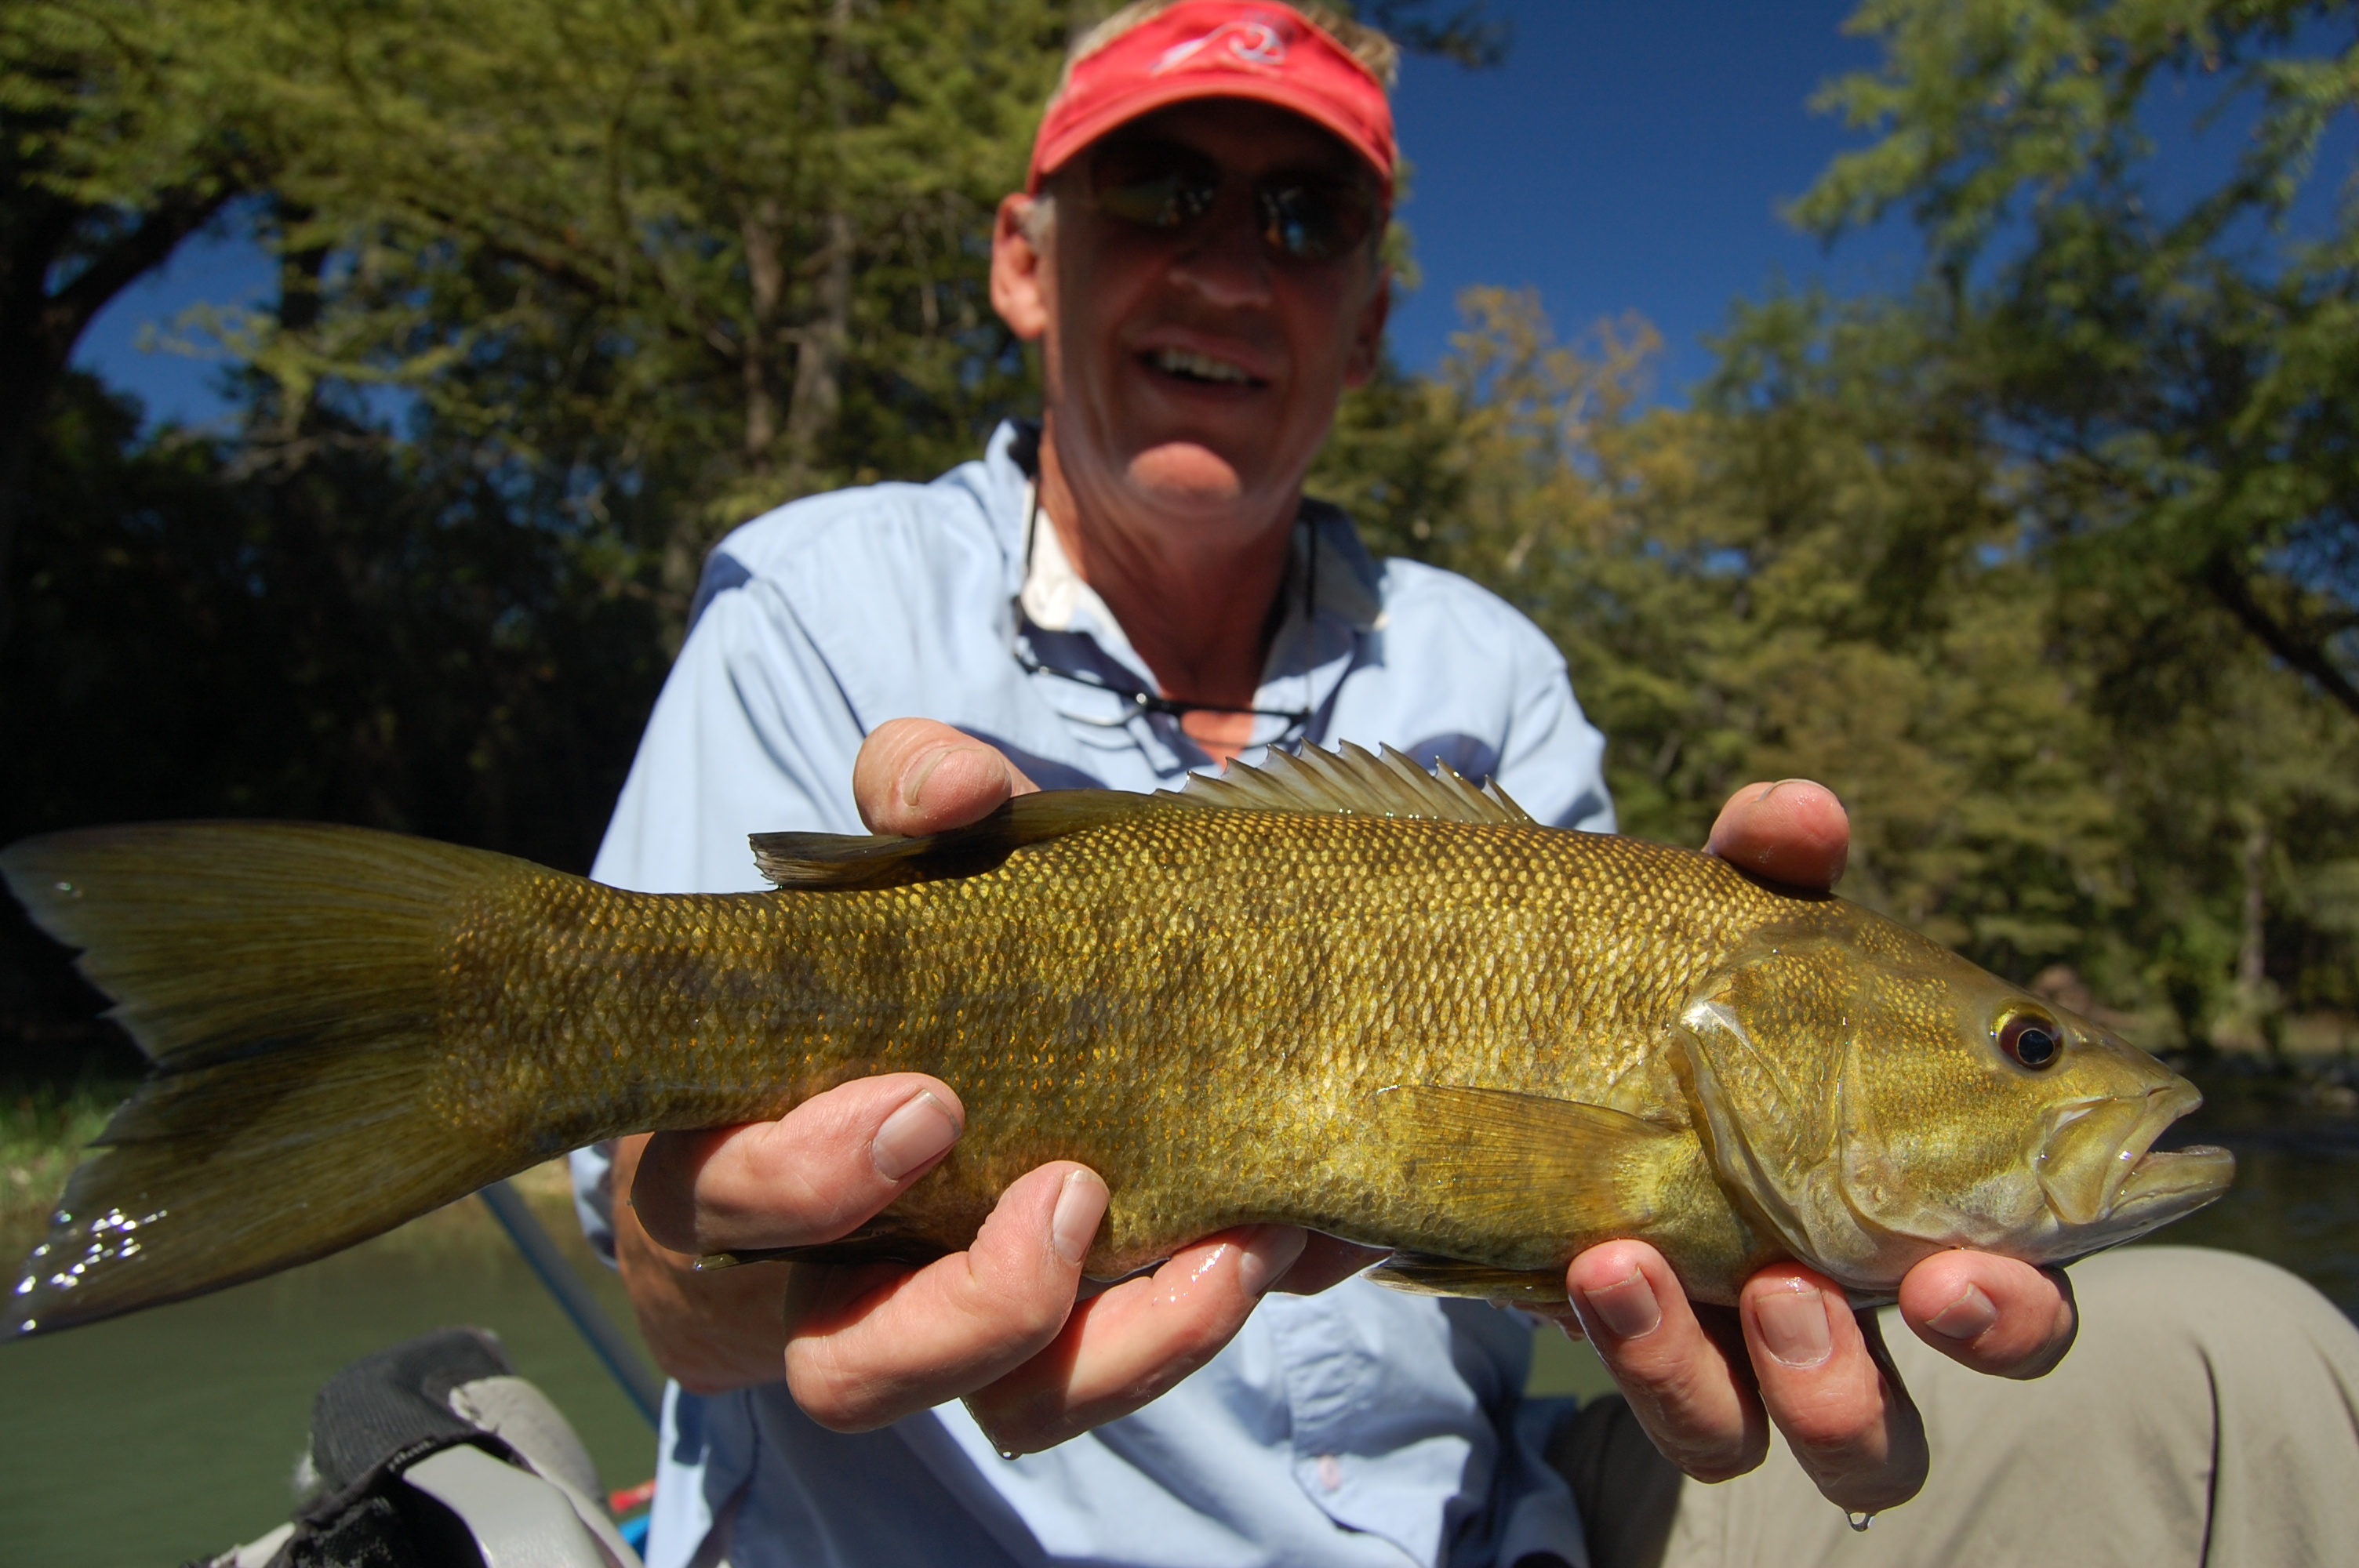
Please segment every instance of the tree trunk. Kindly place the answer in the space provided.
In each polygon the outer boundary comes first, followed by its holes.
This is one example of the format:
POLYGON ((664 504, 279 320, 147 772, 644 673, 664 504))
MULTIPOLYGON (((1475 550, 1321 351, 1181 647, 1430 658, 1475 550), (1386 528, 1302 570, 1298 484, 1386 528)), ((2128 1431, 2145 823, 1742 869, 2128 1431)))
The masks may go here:
MULTIPOLYGON (((785 433, 788 485, 794 493, 806 493, 818 483, 820 443, 835 420, 841 402, 840 373, 848 344, 854 234, 850 216, 838 205, 823 220, 824 238, 818 261, 819 283, 811 316, 799 333, 796 371, 785 433)), ((832 138, 840 146, 851 123, 846 81, 855 63, 850 37, 853 0, 832 0, 830 38, 823 64, 832 138)))
POLYGON ((51 395, 67 371, 74 347, 92 319, 128 285, 165 260, 183 239, 212 220, 234 193, 226 180, 217 190, 169 190, 129 232, 88 256, 68 282, 52 291, 49 281, 75 254, 75 234, 96 211, 38 195, 21 185, 0 195, 14 208, 5 251, 0 251, 0 644, 5 644, 14 619, 13 549, 15 531, 23 510, 32 456, 51 395))
POLYGON ((786 431, 788 481, 797 493, 807 492, 817 484, 820 443, 833 424, 841 404, 840 373, 847 347, 851 300, 853 235, 849 217, 838 211, 825 218, 826 239, 821 260, 821 276, 813 315, 799 333, 795 377, 786 431))
POLYGON ((764 196, 740 223, 752 298, 749 324, 742 351, 741 369, 746 406, 743 452, 751 471, 766 476, 771 469, 771 446, 777 437, 777 402, 771 386, 770 351, 776 337, 785 283, 785 269, 780 249, 781 208, 775 195, 764 196))

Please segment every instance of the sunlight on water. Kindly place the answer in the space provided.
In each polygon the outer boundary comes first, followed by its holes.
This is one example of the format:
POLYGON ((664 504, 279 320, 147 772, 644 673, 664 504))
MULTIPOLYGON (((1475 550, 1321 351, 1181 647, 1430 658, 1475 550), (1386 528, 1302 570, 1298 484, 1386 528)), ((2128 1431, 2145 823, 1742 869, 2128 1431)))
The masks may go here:
MULTIPOLYGON (((0 1349, 0 1559, 64 1568, 179 1563, 258 1536, 288 1516, 290 1476, 306 1441, 313 1396, 329 1376, 357 1357, 434 1327, 470 1323, 497 1332, 520 1372, 548 1391, 581 1432, 609 1489, 640 1483, 653 1472, 654 1437, 484 1212, 471 1201, 349 1252, 213 1296, 0 1349)), ((569 1207, 542 1202, 536 1209, 619 1322, 631 1321, 618 1281, 582 1246, 569 1207)))

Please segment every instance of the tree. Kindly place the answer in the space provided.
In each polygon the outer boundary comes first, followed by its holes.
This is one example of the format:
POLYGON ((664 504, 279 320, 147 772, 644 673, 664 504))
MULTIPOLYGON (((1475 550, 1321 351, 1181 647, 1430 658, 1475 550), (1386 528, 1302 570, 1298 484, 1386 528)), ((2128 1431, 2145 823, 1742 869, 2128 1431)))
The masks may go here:
POLYGON ((32 457, 49 401, 84 328, 104 305, 254 185, 260 173, 261 153, 226 106, 235 101, 216 91, 215 53, 231 43, 211 28, 216 8, 201 0, 168 8, 98 0, 20 0, 0 10, 0 642, 5 642, 15 615, 13 559, 32 457))
POLYGON ((1942 313, 1916 300, 1778 296, 1734 314, 1715 374, 1686 409, 1647 406, 1644 394, 1655 339, 1642 321, 1604 322, 1574 346, 1558 342, 1535 297, 1473 289, 1451 359, 1430 383, 1387 374, 1350 401, 1319 474, 1321 491, 1356 506, 1378 546, 1468 572, 1531 613, 1565 651, 1581 700, 1608 736, 1607 772, 1625 830, 1670 842, 1698 843, 1727 791, 1751 778, 1810 775, 1831 784, 1853 811, 1854 855, 1843 890, 2024 982, 2070 970, 2154 1044, 2267 1044, 2288 1010, 2352 1007, 2359 857, 2359 734, 2329 699, 2284 670, 2214 602, 2198 598, 2166 625, 2151 616, 2157 588, 2093 585, 2027 544, 2018 507, 2023 458, 1994 440, 1942 313), (2156 656, 2156 638, 2194 641, 2205 656, 2156 656))
POLYGON ((2317 191, 2328 132, 2359 104, 2359 8, 2337 0, 1867 0, 1851 26, 1885 40, 1884 66, 1832 83, 1821 102, 1879 136, 1872 146, 1839 157, 1795 209, 1801 222, 1828 236, 1899 209, 1925 232, 1930 286, 1925 306, 1948 319, 1947 345, 1997 438, 2018 457, 2020 515, 2060 568, 2117 598, 2163 590, 2149 613, 2168 620, 2194 599, 2222 611, 2270 654, 2359 718, 2359 235, 2347 195, 2317 191), (2233 168, 2203 189, 2181 192, 2185 144, 2204 126, 2245 133, 2233 168))
POLYGON ((681 611, 705 546, 729 525, 794 495, 878 472, 929 471, 959 455, 1030 384, 1020 355, 986 305, 980 243, 998 195, 1020 181, 1024 140, 1054 73, 1067 25, 1061 5, 875 0, 715 0, 660 8, 627 0, 409 0, 251 11, 265 68, 245 85, 257 111, 301 152, 276 178, 275 233, 301 312, 223 321, 231 344, 275 381, 283 406, 297 413, 323 387, 392 385, 417 400, 420 441, 467 443, 564 524, 606 546, 617 581, 681 611))

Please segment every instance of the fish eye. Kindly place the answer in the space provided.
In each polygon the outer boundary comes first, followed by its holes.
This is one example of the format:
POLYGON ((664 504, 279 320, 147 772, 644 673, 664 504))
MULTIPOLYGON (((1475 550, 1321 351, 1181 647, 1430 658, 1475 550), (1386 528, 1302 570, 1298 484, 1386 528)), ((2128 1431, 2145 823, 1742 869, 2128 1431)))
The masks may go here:
POLYGON ((2062 1031, 2055 1022, 2038 1013, 2022 1011, 2005 1017, 1995 1032, 1998 1046, 2009 1058, 2027 1069, 2039 1070, 2053 1065, 2061 1054, 2063 1040, 2062 1031))

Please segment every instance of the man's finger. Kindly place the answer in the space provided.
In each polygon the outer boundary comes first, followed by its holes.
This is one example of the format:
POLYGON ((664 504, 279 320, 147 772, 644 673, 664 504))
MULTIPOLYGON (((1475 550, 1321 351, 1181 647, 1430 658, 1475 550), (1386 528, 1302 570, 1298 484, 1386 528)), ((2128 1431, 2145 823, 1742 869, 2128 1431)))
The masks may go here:
POLYGON ((1882 1350, 1871 1318, 1864 1328, 1834 1282, 1798 1264, 1765 1268, 1745 1283, 1738 1309, 1761 1400, 1804 1469, 1830 1500, 1849 1511, 1872 1513, 1907 1502, 1924 1484, 1929 1456, 1921 1420, 1882 1350))
POLYGON ((1029 1173, 1009 1187, 967 1251, 946 1257, 913 1273, 797 1268, 787 1294, 787 1376, 794 1399, 813 1420, 836 1431, 865 1431, 973 1391, 1006 1375, 1051 1344, 1072 1313, 1080 1270, 1109 1200, 1104 1181, 1082 1165, 1060 1161, 1029 1173))
POLYGON ((1021 1453, 1043 1449, 1145 1406, 1212 1358, 1239 1330, 1262 1295, 1303 1255, 1306 1233, 1294 1226, 1257 1225, 1224 1232, 1180 1249, 1151 1276, 1127 1281, 1080 1303, 1050 1346, 1007 1375, 966 1397, 971 1412, 1002 1452, 1021 1453))
POLYGON ((1810 780, 1749 784, 1730 795, 1708 837, 1707 850, 1760 877, 1799 887, 1830 890, 1843 874, 1848 857, 1850 831, 1847 814, 1834 793, 1810 780))
POLYGON ((1768 1423, 1742 1362, 1705 1328, 1661 1253, 1643 1242, 1614 1240, 1577 1256, 1567 1271, 1568 1294, 1580 1323, 1647 1433, 1665 1456, 1691 1477, 1709 1482, 1728 1479, 1759 1465, 1767 1450, 1768 1423))
POLYGON ((1299 1254, 1271 1290, 1281 1293, 1306 1295, 1320 1293, 1390 1257, 1390 1249, 1358 1245, 1324 1233, 1310 1232, 1299 1254))
POLYGON ((945 724, 928 719, 902 719, 881 723, 864 741, 853 765, 853 794, 862 818, 874 833, 914 836, 948 830, 977 821, 1014 795, 1038 792, 1038 787, 997 751, 945 724))
POLYGON ((939 1162, 962 1134, 964 1115, 958 1097, 942 1081, 923 1074, 899 1073, 856 1080, 810 1098, 777 1121, 702 1131, 658 1134, 648 1141, 629 1195, 641 1225, 662 1245, 688 1254, 803 1245, 836 1239, 877 1213, 939 1162))
POLYGON ((2016 1379, 2035 1379, 2051 1370, 2070 1349, 2077 1331, 2077 1314, 2068 1277, 2062 1270, 2042 1270, 2017 1260, 1965 1250, 1940 1252, 1918 1264, 1903 1280, 1899 1296, 1900 1314, 1919 1338, 1962 1364, 1979 1371, 2016 1379))

